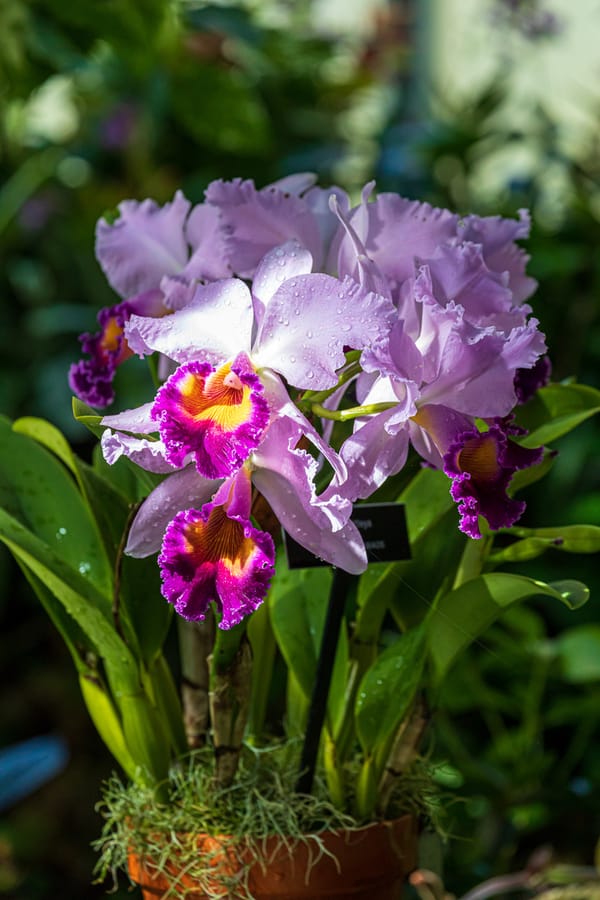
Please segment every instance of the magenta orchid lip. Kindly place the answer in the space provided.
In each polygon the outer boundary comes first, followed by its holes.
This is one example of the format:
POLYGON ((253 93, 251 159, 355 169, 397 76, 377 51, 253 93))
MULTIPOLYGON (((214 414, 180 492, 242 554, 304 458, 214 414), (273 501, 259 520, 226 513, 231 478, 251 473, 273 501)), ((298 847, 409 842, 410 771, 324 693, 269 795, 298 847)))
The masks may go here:
POLYGON ((157 422, 159 433, 165 447, 165 457, 174 467, 179 467, 190 454, 194 460, 198 471, 205 478, 227 477, 240 467, 259 443, 269 421, 269 410, 261 383, 246 355, 241 353, 235 360, 225 363, 217 369, 208 363, 193 362, 181 365, 159 390, 151 412, 152 418, 157 422))
MULTIPOLYGON (((249 520, 249 490, 245 491, 247 496, 244 510, 229 514, 235 487, 235 481, 231 484, 229 498, 222 504, 212 502, 205 504, 201 510, 191 509, 179 511, 167 527, 158 561, 163 583, 163 595, 184 618, 195 621, 204 619, 210 603, 215 602, 221 614, 221 628, 231 628, 256 609, 263 599, 274 573, 275 548, 270 535, 253 527, 249 520)), ((250 484, 242 469, 242 480, 250 484)))

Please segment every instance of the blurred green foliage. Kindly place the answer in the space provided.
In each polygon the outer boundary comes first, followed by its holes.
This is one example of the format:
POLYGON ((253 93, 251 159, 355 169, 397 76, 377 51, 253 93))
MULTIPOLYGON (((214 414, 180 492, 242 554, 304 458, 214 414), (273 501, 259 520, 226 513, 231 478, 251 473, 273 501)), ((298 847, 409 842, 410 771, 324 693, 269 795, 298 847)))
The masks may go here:
MULTIPOLYGON (((93 236, 96 219, 128 196, 168 201, 179 187, 195 202, 212 178, 253 177, 260 186, 293 171, 316 170, 323 185, 334 180, 352 191, 375 175, 379 190, 391 190, 466 212, 513 215, 522 206, 533 213, 530 272, 541 284, 533 305, 547 335, 555 379, 574 378, 600 387, 600 192, 599 177, 600 109, 590 128, 587 151, 575 159, 564 153, 555 122, 540 107, 524 132, 499 115, 506 104, 507 85, 501 77, 461 107, 449 104, 442 90, 433 90, 429 112, 417 100, 427 93, 411 65, 412 23, 395 18, 380 23, 373 36, 339 38, 314 32, 309 3, 206 3, 177 0, 90 0, 78 4, 55 0, 0 0, 0 412, 14 418, 26 414, 50 418, 77 443, 87 436, 72 420, 66 372, 78 355, 77 334, 94 328, 96 312, 115 300, 93 256, 93 236), (527 149, 533 162, 527 176, 489 189, 484 174, 512 147, 527 149)), ((517 868, 535 846, 547 841, 575 860, 588 863, 599 831, 598 708, 600 642, 596 612, 600 586, 594 559, 586 559, 578 576, 592 588, 592 601, 573 626, 559 611, 512 609, 451 672, 440 696, 432 752, 450 800, 448 831, 465 839, 450 842, 445 881, 457 893, 492 873, 517 868)), ((1 676, 19 687, 0 697, 0 745, 54 728, 67 735, 74 758, 65 776, 12 811, 0 828, 0 895, 29 900, 102 896, 106 888, 88 886, 94 858, 84 847, 100 830, 92 809, 99 781, 112 767, 83 713, 67 656, 7 555, 0 555, 1 676)), ((529 489, 526 524, 600 523, 600 471, 597 424, 594 420, 557 443, 560 453, 542 490, 529 489)), ((133 359, 119 372, 117 390, 129 407, 142 402, 147 369, 133 359)), ((559 553, 530 562, 530 575, 551 581, 562 577, 559 553)))

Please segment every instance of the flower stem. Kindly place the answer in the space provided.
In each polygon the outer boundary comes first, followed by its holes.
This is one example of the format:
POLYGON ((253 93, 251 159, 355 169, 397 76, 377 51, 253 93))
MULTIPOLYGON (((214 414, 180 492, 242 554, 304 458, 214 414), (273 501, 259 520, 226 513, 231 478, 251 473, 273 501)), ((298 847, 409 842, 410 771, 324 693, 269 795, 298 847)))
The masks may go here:
POLYGON ((181 690, 185 731, 188 745, 192 750, 204 746, 209 724, 209 678, 208 659, 213 647, 215 635, 214 615, 210 611, 203 623, 191 622, 178 616, 178 631, 182 671, 181 690))
POLYGON ((312 413, 322 418, 343 422, 348 421, 363 416, 372 415, 394 408, 398 404, 395 402, 385 402, 363 405, 340 410, 330 410, 318 403, 311 403, 311 409, 312 413))
POLYGON ((360 364, 358 362, 354 362, 341 372, 338 382, 334 387, 320 391, 308 391, 304 392, 301 399, 301 403, 306 403, 311 406, 315 403, 321 403, 337 391, 341 386, 345 384, 362 371, 360 364))

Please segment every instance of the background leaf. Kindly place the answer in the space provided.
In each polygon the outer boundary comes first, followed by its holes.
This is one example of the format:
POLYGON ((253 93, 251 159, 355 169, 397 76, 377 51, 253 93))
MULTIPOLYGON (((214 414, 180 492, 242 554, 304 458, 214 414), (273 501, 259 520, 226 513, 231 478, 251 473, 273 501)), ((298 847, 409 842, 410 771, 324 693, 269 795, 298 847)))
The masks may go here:
POLYGON ((529 434, 518 442, 524 446, 532 448, 548 444, 569 432, 590 417, 600 411, 600 391, 592 386, 579 384, 550 384, 538 390, 533 398, 523 406, 516 409, 516 418, 517 424, 528 429, 529 434))
POLYGON ((554 586, 522 576, 498 573, 485 574, 466 582, 455 590, 443 596, 429 618, 427 625, 429 653, 433 664, 435 682, 439 683, 459 653, 482 634, 489 625, 507 608, 514 603, 535 596, 547 596, 560 601, 571 608, 577 608, 589 598, 589 592, 585 586, 578 582, 569 583, 565 582, 558 583, 554 586))

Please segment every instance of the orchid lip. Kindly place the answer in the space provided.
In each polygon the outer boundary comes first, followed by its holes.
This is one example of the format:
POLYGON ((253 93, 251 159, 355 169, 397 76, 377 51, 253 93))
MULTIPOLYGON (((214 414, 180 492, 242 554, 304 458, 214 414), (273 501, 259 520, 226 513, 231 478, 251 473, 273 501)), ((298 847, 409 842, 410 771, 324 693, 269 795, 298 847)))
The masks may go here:
POLYGON ((261 604, 268 590, 274 571, 275 549, 271 535, 255 528, 249 521, 251 500, 250 475, 243 468, 238 474, 224 483, 211 502, 204 504, 201 510, 189 509, 180 511, 167 527, 159 560, 163 585, 163 595, 183 617, 193 621, 204 619, 210 602, 214 602, 221 612, 220 628, 232 628, 261 604))
POLYGON ((193 362, 181 365, 159 391, 151 412, 152 418, 158 422, 158 428, 166 449, 166 458, 173 466, 181 467, 190 453, 194 459, 199 473, 207 478, 227 477, 237 470, 259 444, 267 427, 270 415, 262 384, 247 356, 243 353, 217 368, 206 362, 193 362))

